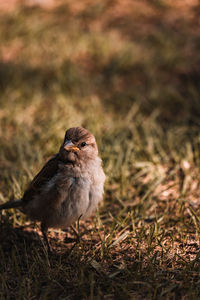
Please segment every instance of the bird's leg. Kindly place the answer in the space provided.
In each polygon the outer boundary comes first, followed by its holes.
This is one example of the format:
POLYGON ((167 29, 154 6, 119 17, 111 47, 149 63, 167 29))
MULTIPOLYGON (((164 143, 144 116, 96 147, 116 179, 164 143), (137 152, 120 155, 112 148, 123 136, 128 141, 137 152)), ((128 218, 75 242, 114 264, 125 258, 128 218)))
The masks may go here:
POLYGON ((80 215, 77 222, 77 229, 78 229, 77 231, 73 225, 70 226, 70 228, 71 228, 73 232, 76 237, 76 239, 71 238, 67 237, 65 238, 65 242, 68 243, 75 242, 75 244, 79 243, 82 239, 83 241, 82 236, 83 234, 80 235, 79 232, 79 225, 80 217, 81 219, 82 215, 80 215))
POLYGON ((81 241, 81 237, 79 233, 79 221, 82 215, 80 215, 80 217, 78 219, 78 229, 77 231, 73 225, 70 226, 70 228, 71 228, 73 232, 76 237, 76 239, 71 238, 67 237, 65 238, 65 242, 68 243, 74 242, 77 243, 81 241))
POLYGON ((72 230, 76 237, 76 238, 67 237, 67 235, 64 240, 66 244, 67 243, 71 243, 75 242, 76 243, 80 242, 80 238, 79 234, 75 228, 73 228, 75 227, 71 225, 70 227, 72 230))
POLYGON ((79 233, 72 224, 70 227, 75 235, 77 239, 77 241, 80 241, 80 237, 79 233))
POLYGON ((51 244, 50 246, 47 233, 48 231, 48 227, 43 223, 41 223, 41 229, 43 236, 45 242, 49 253, 53 252, 52 251, 51 244))
POLYGON ((75 229, 73 225, 70 226, 77 239, 78 243, 79 241, 80 243, 81 237, 79 233, 79 222, 82 216, 82 214, 81 214, 78 219, 77 224, 77 228, 78 230, 75 229))

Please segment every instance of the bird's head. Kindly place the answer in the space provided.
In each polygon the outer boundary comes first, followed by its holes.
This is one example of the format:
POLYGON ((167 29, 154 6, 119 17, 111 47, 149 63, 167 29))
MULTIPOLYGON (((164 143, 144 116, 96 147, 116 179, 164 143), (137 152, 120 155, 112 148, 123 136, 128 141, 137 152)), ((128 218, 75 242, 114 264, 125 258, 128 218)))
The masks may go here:
POLYGON ((80 127, 74 127, 67 130, 65 136, 64 141, 60 148, 59 153, 59 155, 62 161, 67 162, 75 162, 82 161, 87 162, 87 160, 95 159, 96 158, 98 154, 98 150, 95 138, 89 131, 84 128, 80 127))

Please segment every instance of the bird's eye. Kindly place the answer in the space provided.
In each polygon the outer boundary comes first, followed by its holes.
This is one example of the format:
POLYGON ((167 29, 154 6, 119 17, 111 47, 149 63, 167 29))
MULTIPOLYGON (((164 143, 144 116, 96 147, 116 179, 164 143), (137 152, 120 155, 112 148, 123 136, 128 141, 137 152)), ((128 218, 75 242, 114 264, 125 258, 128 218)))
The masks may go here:
POLYGON ((86 146, 86 142, 82 142, 81 144, 81 148, 82 147, 86 146))

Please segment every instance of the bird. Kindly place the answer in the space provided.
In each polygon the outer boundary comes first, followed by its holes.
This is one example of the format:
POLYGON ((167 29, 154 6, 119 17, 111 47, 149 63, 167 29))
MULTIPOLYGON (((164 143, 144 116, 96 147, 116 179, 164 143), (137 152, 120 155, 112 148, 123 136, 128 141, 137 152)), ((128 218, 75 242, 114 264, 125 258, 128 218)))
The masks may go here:
POLYGON ((21 199, 13 201, 8 201, 0 206, 0 210, 12 208, 17 208, 27 215, 30 220, 37 221, 41 223, 41 231, 49 252, 52 251, 48 238, 48 229, 53 228, 66 229, 79 219, 83 220, 89 217, 98 207, 98 203, 102 200, 104 191, 105 174, 102 165, 102 161, 98 154, 98 147, 94 135, 88 130, 82 127, 72 127, 67 130, 65 134, 64 140, 56 154, 49 159, 40 171, 29 184, 21 199))

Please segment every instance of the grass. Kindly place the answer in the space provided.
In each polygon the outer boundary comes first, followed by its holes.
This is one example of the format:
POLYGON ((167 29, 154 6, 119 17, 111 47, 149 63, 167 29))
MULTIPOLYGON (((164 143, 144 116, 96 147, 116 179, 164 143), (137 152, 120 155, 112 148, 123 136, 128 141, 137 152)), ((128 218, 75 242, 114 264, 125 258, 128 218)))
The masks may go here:
POLYGON ((85 222, 80 222, 80 232, 85 233, 81 242, 75 246, 65 243, 66 235, 73 236, 72 232, 52 231, 48 235, 55 252, 50 256, 46 253, 38 224, 33 224, 20 212, 12 210, 2 212, 0 216, 0 299, 191 299, 200 299, 200 250, 199 246, 200 216, 199 202, 200 198, 200 148, 199 121, 200 111, 199 68, 200 58, 199 49, 200 33, 197 15, 199 8, 195 2, 188 6, 178 1, 173 5, 168 1, 139 1, 119 3, 115 1, 89 1, 85 4, 62 1, 58 5, 50 9, 20 5, 12 11, 1 13, 0 24, 0 87, 1 91, 0 106, 0 202, 6 201, 11 197, 20 198, 28 183, 51 155, 57 152, 67 128, 80 125, 85 126, 95 134, 107 177, 104 200, 95 216, 85 222))

